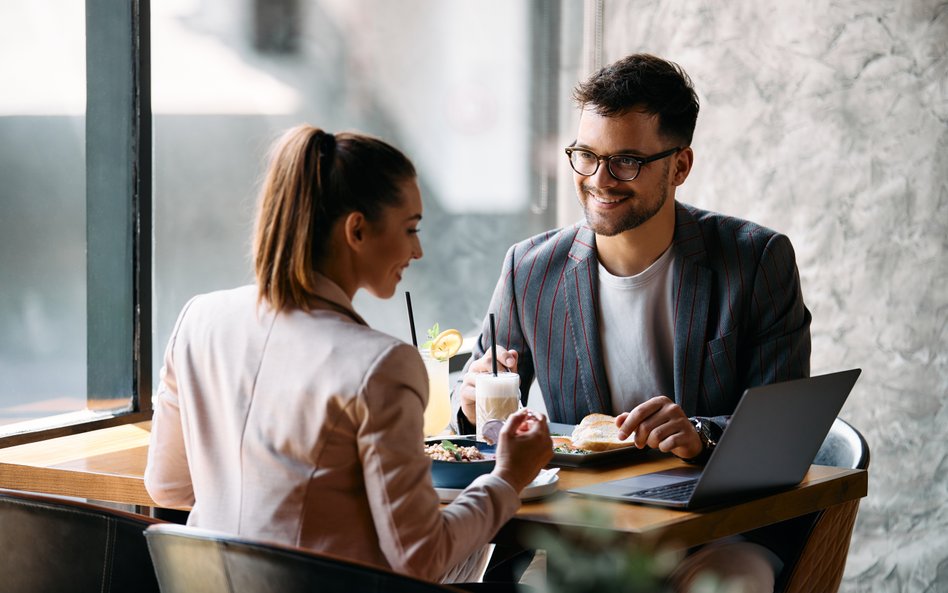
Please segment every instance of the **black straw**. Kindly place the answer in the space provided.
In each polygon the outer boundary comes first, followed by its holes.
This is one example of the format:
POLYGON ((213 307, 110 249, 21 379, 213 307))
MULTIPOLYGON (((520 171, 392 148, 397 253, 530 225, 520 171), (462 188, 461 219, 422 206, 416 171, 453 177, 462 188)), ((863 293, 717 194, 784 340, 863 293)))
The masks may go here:
POLYGON ((412 304, 411 303, 410 292, 406 291, 405 293, 410 324, 411 334, 413 344, 417 349, 418 345, 417 338, 413 316, 412 304))
POLYGON ((498 376, 497 363, 496 347, 495 324, 495 318, 493 313, 490 313, 489 317, 490 321, 491 338, 492 368, 493 376, 498 376))

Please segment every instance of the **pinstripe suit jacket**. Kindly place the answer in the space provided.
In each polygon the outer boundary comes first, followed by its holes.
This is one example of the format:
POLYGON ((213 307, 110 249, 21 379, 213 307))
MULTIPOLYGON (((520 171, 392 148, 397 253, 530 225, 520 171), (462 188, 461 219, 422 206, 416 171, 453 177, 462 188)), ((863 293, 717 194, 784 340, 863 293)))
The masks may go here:
MULTIPOLYGON (((674 399, 689 416, 717 417, 731 415, 746 387, 809 376, 811 315, 804 305, 793 247, 786 236, 750 222, 676 203, 674 303, 674 399)), ((583 223, 533 237, 510 247, 488 311, 495 313, 498 344, 518 351, 523 402, 534 379, 538 380, 551 421, 575 424, 590 412, 612 413, 611 394, 604 367, 598 320, 598 268, 594 232, 583 223)), ((471 360, 481 357, 491 343, 487 318, 471 360)), ((459 411, 457 392, 452 400, 459 431, 470 432, 472 428, 459 411)))

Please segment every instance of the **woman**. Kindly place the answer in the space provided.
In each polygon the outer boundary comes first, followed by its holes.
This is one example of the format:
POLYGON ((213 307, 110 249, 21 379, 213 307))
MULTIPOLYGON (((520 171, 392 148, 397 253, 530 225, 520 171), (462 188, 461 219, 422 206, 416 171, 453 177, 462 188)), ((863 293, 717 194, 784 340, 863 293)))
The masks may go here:
POLYGON ((430 478, 430 463, 423 451, 422 416, 429 390, 421 357, 413 346, 369 328, 352 306, 354 292, 363 288, 379 298, 391 298, 406 266, 423 255, 417 234, 423 208, 413 166, 402 153, 378 139, 353 133, 329 134, 307 125, 291 129, 276 146, 263 187, 254 243, 256 285, 196 296, 183 308, 169 343, 157 395, 145 481, 148 492, 160 506, 192 506, 189 525, 309 548, 434 580, 483 546, 520 506, 518 494, 553 455, 545 419, 522 412, 511 417, 500 435, 495 472, 477 479, 451 505, 441 508, 430 478))

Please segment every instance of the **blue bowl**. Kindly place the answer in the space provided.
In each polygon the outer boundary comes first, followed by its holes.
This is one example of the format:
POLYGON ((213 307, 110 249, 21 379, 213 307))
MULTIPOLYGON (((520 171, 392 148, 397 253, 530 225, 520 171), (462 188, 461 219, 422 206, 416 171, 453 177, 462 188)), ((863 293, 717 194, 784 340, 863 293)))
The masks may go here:
POLYGON ((474 440, 459 438, 444 437, 425 440, 425 445, 436 444, 446 439, 459 447, 474 446, 490 458, 482 460, 464 462, 432 460, 431 473, 434 487, 441 488, 461 489, 466 487, 477 477, 491 472, 495 466, 495 446, 474 440))

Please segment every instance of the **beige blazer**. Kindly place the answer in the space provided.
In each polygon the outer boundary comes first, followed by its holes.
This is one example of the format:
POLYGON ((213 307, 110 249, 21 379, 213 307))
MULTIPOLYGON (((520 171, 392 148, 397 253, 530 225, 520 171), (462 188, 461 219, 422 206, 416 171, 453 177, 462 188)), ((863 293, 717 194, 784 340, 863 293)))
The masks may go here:
POLYGON ((521 505, 517 494, 507 482, 494 476, 482 476, 449 505, 442 507, 430 479, 430 463, 423 451, 423 412, 427 399, 427 377, 422 360, 413 346, 367 327, 339 286, 321 276, 318 285, 319 308, 311 312, 272 313, 266 305, 258 306, 256 286, 249 286, 195 297, 183 308, 167 348, 155 408, 145 479, 147 491, 159 505, 172 507, 193 506, 188 524, 327 552, 434 581, 485 544, 521 505))

